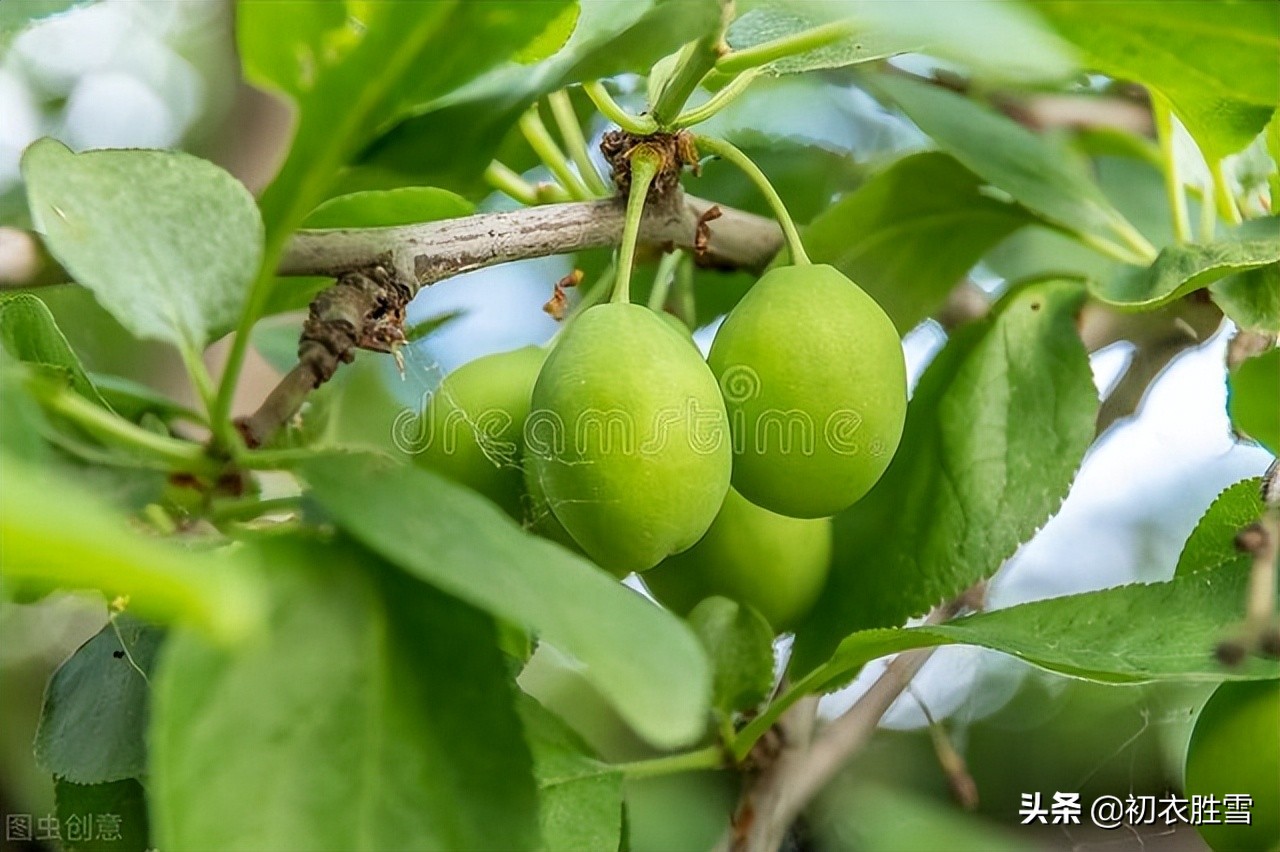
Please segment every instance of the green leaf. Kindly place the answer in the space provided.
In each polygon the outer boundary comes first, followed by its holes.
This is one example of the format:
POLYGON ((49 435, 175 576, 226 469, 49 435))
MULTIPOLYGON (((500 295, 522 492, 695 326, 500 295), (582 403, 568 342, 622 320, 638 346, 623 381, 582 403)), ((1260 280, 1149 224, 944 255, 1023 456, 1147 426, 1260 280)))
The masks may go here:
POLYGON ((529 106, 547 94, 570 85, 627 72, 645 73, 654 62, 717 25, 720 14, 717 0, 614 0, 580 4, 580 15, 574 32, 560 51, 534 66, 508 62, 466 88, 427 106, 371 143, 358 157, 360 166, 342 184, 344 189, 376 188, 414 183, 438 186, 469 194, 486 194, 480 178, 503 140, 529 106))
MULTIPOLYGON (((7 463, 7 459, 12 458, 36 465, 47 462, 48 448, 42 437, 47 424, 43 414, 35 401, 28 393, 25 385, 29 371, 22 364, 16 363, 5 347, 0 346, 0 471, 7 463)), ((0 575, 4 567, 0 565, 0 575)))
POLYGON ((1245 361, 1230 374, 1228 381, 1228 409, 1234 428, 1270 449, 1273 454, 1280 453, 1280 389, 1280 348, 1273 348, 1267 352, 1245 361))
POLYGON ((991 575, 1056 512, 1093 437, 1098 400, 1089 365, 1074 323, 1083 295, 1081 287, 1057 281, 1018 289, 1003 300, 991 317, 959 330, 926 370, 910 400, 903 440, 886 474, 866 497, 834 519, 834 561, 828 584, 809 620, 798 631, 793 667, 801 673, 820 663, 842 638, 857 629, 896 625, 991 575))
POLYGON ((1247 565, 1251 558, 1235 547, 1235 537, 1241 530, 1261 517, 1265 508, 1261 494, 1261 478, 1256 477, 1238 482, 1221 492, 1206 511, 1184 544, 1175 572, 1176 577, 1208 571, 1218 571, 1233 566, 1247 565))
POLYGON ((1201 289, 1226 276, 1280 261, 1280 242, 1253 241, 1249 242, 1220 242, 1199 246, 1188 244, 1164 247, 1152 266, 1120 266, 1106 278, 1091 281, 1090 292, 1101 301, 1121 307, 1151 310, 1201 289))
POLYGON ((903 334, 936 310, 959 281, 991 247, 1033 219, 1024 209, 982 192, 982 181, 947 154, 928 152, 903 158, 836 203, 814 221, 805 232, 805 244, 813 262, 832 264, 850 277, 877 300, 903 334))
POLYGON ((54 775, 78 784, 99 784, 140 777, 146 772, 146 750, 143 738, 149 713, 149 678, 163 635, 162 631, 127 615, 118 615, 58 668, 48 684, 35 741, 36 763, 54 775))
POLYGON ((1129 585, 1044 600, 971 616, 938 626, 860 631, 845 638, 830 661, 804 680, 803 686, 819 689, 839 684, 871 660, 908 649, 950 644, 969 644, 1000 651, 1046 669, 1094 681, 1120 683, 1156 680, 1215 681, 1226 679, 1270 679, 1280 677, 1280 661, 1252 657, 1238 667, 1225 667, 1214 657, 1215 644, 1244 618, 1250 565, 1234 563, 1212 571, 1201 571, 1161 583, 1129 585))
POLYGON ((711 597, 700 602, 688 615, 689 624, 697 634, 711 661, 713 670, 713 706, 725 715, 754 708, 767 698, 773 686, 774 676, 773 632, 767 621, 752 608, 721 597, 711 597))
POLYGON ((824 836, 823 827, 834 822, 835 841, 853 845, 849 847, 880 852, 914 852, 945 849, 949 852, 1016 852, 1026 848, 1025 842, 1003 826, 908 789, 896 789, 860 779, 852 784, 839 784, 825 793, 816 805, 815 830, 820 839, 824 836))
POLYGON ((82 785, 58 778, 55 782, 55 803, 61 838, 61 848, 67 852, 143 852, 150 847, 146 795, 142 784, 135 778, 100 784, 82 785))
POLYGON ((379 131, 507 59, 541 34, 566 6, 569 0, 495 0, 491 2, 374 3, 306 1, 300 2, 245 3, 238 11, 238 42, 247 77, 253 84, 283 92, 294 100, 298 115, 293 144, 281 171, 260 200, 269 233, 269 251, 274 251, 315 205, 326 196, 339 172, 379 131))
POLYGON ((539 792, 539 817, 543 851, 548 852, 577 852, 581 850, 618 850, 621 841, 623 808, 623 775, 592 755, 589 748, 576 733, 530 696, 521 694, 517 700, 517 707, 533 757, 535 775, 539 792))
POLYGON ((1104 73, 1145 84, 1164 96, 1212 162, 1243 148, 1262 130, 1280 99, 1280 12, 1273 3, 1233 2, 1185 2, 1171 3, 1109 2, 1105 3, 1055 0, 1035 6, 1062 35, 1079 47, 1090 65, 1104 73))
POLYGON ((475 206, 468 200, 452 192, 432 187, 405 187, 391 190, 359 192, 337 197, 326 201, 309 214, 303 223, 304 228, 366 228, 395 226, 467 216, 475 212, 475 206))
POLYGON ((1109 276, 1089 282, 1091 293, 1100 300, 1120 307, 1147 310, 1161 306, 1196 290, 1204 288, 1228 275, 1280 262, 1280 231, 1271 239, 1243 240, 1223 240, 1208 244, 1186 244, 1165 246, 1151 267, 1119 265, 1109 276))
POLYGON ((1056 227, 1112 245, 1137 257, 1149 248, 1133 245, 1137 237, 1132 225, 1114 208, 1098 186, 1065 162, 1059 148, 1016 123, 967 98, 935 86, 889 75, 880 75, 875 83, 941 148, 988 183, 1010 195, 1014 200, 1056 227))
POLYGON ((33 583, 70 590, 97 589, 109 598, 128 596, 130 611, 148 619, 178 621, 200 628, 216 639, 227 641, 243 638, 257 627, 261 617, 261 593, 250 565, 235 551, 202 553, 145 537, 129 529, 129 521, 76 483, 42 465, 38 467, 10 456, 1 458, 3 486, 0 490, 0 573, 6 581, 33 583))
POLYGON ((270 624, 259 642, 220 652, 189 633, 173 636, 156 672, 150 737, 152 772, 149 787, 158 849, 531 849, 535 842, 536 801, 530 759, 513 706, 514 696, 490 618, 389 568, 348 542, 283 539, 261 546, 261 557, 272 565, 270 624))
MULTIPOLYGON (((778 59, 760 67, 765 73, 780 76, 848 66, 920 49, 924 45, 917 37, 870 28, 857 34, 816 49, 778 59)), ((787 6, 780 3, 770 3, 750 9, 734 20, 726 33, 726 41, 732 50, 739 51, 783 38, 792 37, 827 22, 828 15, 805 14, 807 10, 798 4, 787 6)))
POLYGON ((86 372, 80 360, 57 325, 52 314, 42 300, 32 294, 20 293, 0 299, 0 343, 12 357, 20 361, 55 368, 66 373, 74 390, 94 403, 110 409, 86 372))
POLYGON ((135 337, 171 343, 193 356, 236 323, 262 258, 262 225, 251 195, 245 187, 217 166, 186 154, 171 151, 111 150, 74 154, 55 140, 43 139, 30 146, 21 159, 32 219, 54 257, 135 337))
POLYGON ((576 29, 581 12, 580 3, 574 2, 564 8, 536 38, 527 44, 513 57, 514 61, 523 64, 532 64, 551 56, 563 47, 576 29))
POLYGON ((1025 85, 1030 82, 1063 80, 1077 68, 1069 46, 1042 25, 1024 4, 985 0, 967 0, 961 4, 948 0, 915 0, 911 3, 886 3, 873 0, 787 0, 785 11, 805 17, 816 24, 844 18, 857 26, 854 44, 838 43, 831 50, 831 60, 840 54, 857 56, 852 50, 859 43, 867 53, 878 52, 885 56, 903 52, 927 53, 965 66, 970 76, 999 81, 1010 81, 1025 85))
POLYGON ((389 560, 439 588, 516 625, 523 626, 583 664, 585 675, 638 733, 658 747, 673 748, 689 744, 703 734, 709 702, 709 673, 706 659, 694 635, 678 619, 617 582, 584 559, 523 531, 492 503, 425 470, 411 467, 391 468, 371 463, 366 457, 329 459, 304 466, 302 471, 319 503, 348 531, 389 560))
POLYGON ((92 372, 89 377, 104 400, 112 409, 125 419, 136 422, 145 415, 150 414, 164 421, 178 419, 201 423, 202 417, 191 409, 145 385, 122 377, 92 372))
POLYGON ((1272 263, 1224 278, 1210 285, 1210 291, 1214 301, 1232 321, 1242 329, 1280 335, 1280 264, 1272 263))

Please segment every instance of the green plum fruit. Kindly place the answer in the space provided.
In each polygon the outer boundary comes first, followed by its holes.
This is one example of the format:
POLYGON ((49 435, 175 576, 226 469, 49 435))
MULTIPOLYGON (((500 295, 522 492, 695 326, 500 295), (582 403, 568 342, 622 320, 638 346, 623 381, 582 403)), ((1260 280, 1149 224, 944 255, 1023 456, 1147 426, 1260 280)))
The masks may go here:
POLYGON ((1187 796, 1215 797, 1219 803, 1214 824, 1202 821, 1197 827, 1204 840, 1217 852, 1273 852, 1280 849, 1280 680, 1250 682, 1225 681, 1208 700, 1196 721, 1189 745, 1185 770, 1185 792, 1187 796), (1224 795, 1241 794, 1251 797, 1249 824, 1227 824, 1224 795))
POLYGON ((546 496, 539 481, 533 471, 532 465, 526 460, 524 467, 526 502, 523 520, 526 529, 577 553, 583 553, 582 549, 558 520, 551 509, 546 496))
POLYGON ((531 346, 477 358, 449 374, 432 395, 424 415, 423 430, 424 448, 415 456, 418 463, 482 494, 519 520, 523 515, 524 489, 521 465, 521 444, 523 427, 529 412, 532 390, 547 353, 541 347, 531 346))
POLYGON ((885 471, 901 439, 907 400, 906 373, 901 343, 893 323, 874 300, 835 268, 825 265, 779 267, 766 273, 730 313, 716 335, 708 360, 725 396, 734 451, 733 484, 748 500, 777 513, 802 518, 833 516, 865 495, 885 471))
POLYGON ((536 478, 554 515, 587 555, 612 574, 649 570, 667 556, 692 546, 710 526, 728 490, 732 461, 725 410, 714 376, 689 341, 649 309, 623 302, 594 306, 571 321, 544 364, 533 390, 533 403, 524 436, 529 475, 536 478))
POLYGON ((761 613, 777 632, 787 631, 799 623, 817 599, 825 583, 831 559, 832 531, 830 518, 802 519, 779 515, 752 503, 731 488, 718 515, 704 536, 690 549, 672 556, 644 576, 645 584, 659 601, 684 617, 705 597, 719 595, 751 606, 761 613))

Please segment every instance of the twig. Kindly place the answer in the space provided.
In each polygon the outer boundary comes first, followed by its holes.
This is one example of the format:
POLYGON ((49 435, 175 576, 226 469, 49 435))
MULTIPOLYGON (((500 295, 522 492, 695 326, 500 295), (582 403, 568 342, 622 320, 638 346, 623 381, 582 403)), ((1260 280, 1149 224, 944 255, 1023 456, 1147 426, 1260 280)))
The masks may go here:
POLYGON ((249 448, 259 447, 298 411, 308 394, 332 377, 340 364, 352 362, 356 348, 393 353, 404 341, 403 330, 404 311, 417 289, 393 276, 385 267, 375 265, 363 270, 347 273, 333 286, 324 291, 312 302, 299 344, 299 363, 281 381, 252 416, 236 420, 236 427, 249 448))
POLYGON ((1080 334, 1087 350, 1093 352, 1120 340, 1131 341, 1135 347, 1134 355, 1122 376, 1099 408, 1095 429, 1099 436, 1117 422, 1135 414, 1152 383, 1180 353, 1204 342, 1217 330, 1222 318, 1220 310, 1210 302, 1193 294, 1159 311, 1142 314, 1122 314, 1091 303, 1087 306, 1080 320, 1080 334))
MULTIPOLYGON (((788 828, 820 790, 827 785, 845 763, 870 739, 883 716, 937 649, 923 648, 904 652, 893 659, 882 674, 849 710, 821 730, 809 747, 783 756, 756 779, 743 795, 738 814, 746 820, 735 824, 733 851, 738 852, 775 852, 788 828)), ((981 599, 986 583, 981 583, 933 611, 926 617, 926 623, 935 624, 945 621, 981 599)), ((817 698, 812 696, 797 703, 784 717, 788 716, 817 698)))

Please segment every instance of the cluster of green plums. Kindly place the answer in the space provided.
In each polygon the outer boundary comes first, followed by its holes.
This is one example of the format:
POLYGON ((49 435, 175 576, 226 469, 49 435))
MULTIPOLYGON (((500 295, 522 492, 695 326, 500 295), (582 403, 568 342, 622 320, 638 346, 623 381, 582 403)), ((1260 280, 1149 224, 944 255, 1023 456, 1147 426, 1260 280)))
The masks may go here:
POLYGON ((815 601, 826 579, 831 549, 831 517, 860 499, 882 475, 900 441, 906 406, 906 377, 901 345, 893 324, 872 298, 830 265, 781 266, 766 273, 726 318, 705 361, 682 324, 642 306, 615 302, 594 306, 571 318, 549 348, 529 347, 479 358, 446 376, 424 413, 429 440, 418 461, 485 495, 536 532, 575 549, 618 577, 641 571, 656 598, 682 614, 708 595, 722 595, 756 607, 779 632, 793 627, 815 601))

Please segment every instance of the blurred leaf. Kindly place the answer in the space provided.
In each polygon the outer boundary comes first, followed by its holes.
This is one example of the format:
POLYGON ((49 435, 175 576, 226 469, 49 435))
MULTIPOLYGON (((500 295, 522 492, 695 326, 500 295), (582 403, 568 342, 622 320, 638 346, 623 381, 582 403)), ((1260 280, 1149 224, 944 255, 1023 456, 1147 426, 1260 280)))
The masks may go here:
POLYGON ((124 613, 75 651, 54 673, 47 687, 35 742, 36 763, 53 774, 76 784, 100 784, 141 777, 146 771, 146 747, 143 739, 149 713, 149 681, 153 662, 163 636, 162 631, 124 613))
MULTIPOLYGON (((33 398, 28 394, 25 384, 28 371, 22 364, 16 362, 4 347, 0 347, 0 469, 4 468, 8 458, 14 458, 37 465, 47 460, 49 449, 41 436, 46 424, 43 413, 33 398)), ((4 566, 0 565, 0 574, 4 566)))
POLYGON ((97 589, 110 598, 128 596, 130 611, 148 619, 192 624, 222 642, 242 638, 255 629, 261 616, 260 591, 248 567, 236 552, 202 553, 142 536, 130 529, 128 520, 76 483, 44 466, 38 468, 11 457, 2 457, 4 487, 0 489, 0 573, 8 581, 35 583, 68 590, 97 589))
POLYGON ((298 349, 300 333, 300 323, 293 317, 267 319, 256 324, 251 335, 251 346, 267 363, 270 367, 281 374, 286 373, 298 364, 298 349))
POLYGON ((1273 348, 1262 354, 1246 360, 1228 376, 1228 410, 1235 429, 1268 448, 1274 454, 1280 454, 1280 348, 1273 348))
POLYGON ((392 190, 358 192, 330 199, 311 212, 303 222, 304 228, 366 228, 395 226, 467 216, 475 212, 475 206, 463 197, 449 191, 432 187, 406 187, 392 190))
POLYGON ((1280 11, 1273 3, 1237 2, 1185 2, 1171 3, 1051 1, 1035 6, 1066 38, 1081 48, 1089 65, 1107 74, 1145 84, 1164 95, 1212 163, 1243 148, 1262 130, 1280 99, 1280 11))
POLYGON ((574 32, 560 51, 534 66, 508 63, 466 88, 422 109, 370 144, 358 157, 359 166, 341 185, 347 189, 377 188, 417 183, 442 187, 470 195, 482 186, 481 176, 503 140, 521 116, 537 99, 566 86, 627 72, 646 72, 653 62, 713 28, 720 20, 717 0, 587 0, 580 4, 580 15, 574 32))
POLYGON ((348 542, 281 539, 258 546, 272 569, 269 625, 260 641, 222 652, 189 634, 173 635, 154 680, 149 790, 158 849, 531 849, 534 845, 536 799, 530 760, 513 707, 513 695, 491 618, 395 571, 348 542))
POLYGON ((103 784, 81 785, 60 778, 55 780, 56 811, 61 831, 61 848, 67 852, 142 852, 150 848, 146 797, 144 788, 135 777, 103 784))
POLYGON ((703 734, 709 698, 709 675, 706 659, 695 637, 682 622, 578 556, 523 531, 492 503, 421 468, 376 466, 366 458, 353 457, 313 463, 302 468, 317 500, 341 525, 375 551, 424 580, 503 619, 529 629, 582 664, 589 679, 637 732, 656 746, 671 748, 689 744, 703 734))
MULTIPOLYGON (((1163 246, 1175 242, 1173 225, 1161 172, 1144 157, 1133 151, 1121 156, 1098 153, 1088 141, 1082 142, 1077 138, 1075 147, 1092 156, 1093 171, 1099 186, 1112 204, 1154 245, 1163 246)), ((1051 275, 1071 275, 1086 278, 1106 277, 1118 263, 1071 238, 1066 234, 1045 226, 1033 225, 1017 232, 991 250, 983 262, 999 275, 1010 280, 1020 280, 1051 275)), ((1067 148, 1061 156, 1070 158, 1073 148, 1067 148)), ((1193 217, 1199 208, 1192 199, 1193 217)))
POLYGON ((589 748, 576 733, 530 696, 520 695, 516 704, 534 760, 534 774, 538 784, 541 837, 543 852, 578 852, 582 850, 618 850, 621 841, 623 806, 622 774, 592 755, 589 748))
POLYGON ((513 57, 514 61, 524 64, 530 64, 543 60, 560 50, 572 35, 576 28, 581 11, 579 2, 572 2, 563 9, 538 36, 528 43, 513 57))
POLYGON ((298 114, 293 145, 279 174, 263 195, 261 204, 269 235, 269 250, 274 250, 328 192, 339 170, 382 129, 413 110, 447 93, 507 59, 543 32, 570 0, 495 0, 483 3, 433 2, 342 3, 290 1, 246 3, 239 7, 238 40, 247 78, 254 84, 283 92, 294 100, 298 114))
POLYGON ((135 337, 172 343, 193 356, 236 323, 262 256, 262 225, 252 197, 245 187, 216 165, 176 151, 110 150, 74 154, 55 140, 44 139, 27 148, 22 160, 32 218, 52 254, 135 337))
POLYGON ((721 597, 710 597, 701 602, 688 614, 688 621, 706 650, 713 669, 713 706, 725 715, 756 707, 768 697, 774 682, 773 630, 765 619, 752 608, 721 597))
POLYGON ((12 357, 20 361, 57 368, 68 375, 72 389, 87 399, 105 408, 111 408, 100 394, 59 328, 47 306, 36 296, 24 292, 0 298, 0 342, 12 357))
POLYGON ((460 309, 445 312, 424 318, 408 326, 405 331, 406 342, 413 343, 423 340, 455 320, 465 315, 466 311, 460 309))
POLYGON ((859 849, 871 852, 917 852, 928 849, 945 849, 949 852, 1016 852, 1026 848, 1026 841, 993 822, 964 812, 948 803, 927 798, 916 792, 864 783, 844 795, 838 790, 820 800, 816 808, 830 815, 817 826, 819 837, 832 845, 821 848, 859 849))
POLYGON ((833 264, 867 291, 884 308, 903 334, 934 311, 963 277, 992 246, 1033 219, 1024 209, 982 193, 982 181, 947 154, 926 152, 901 159, 821 214, 805 231, 804 241, 813 262, 833 264))
POLYGON ((1084 295, 1080 286, 1051 282, 1022 288, 1007 296, 988 319, 961 328, 927 368, 910 401, 902 443, 887 472, 864 499, 834 518, 834 561, 828 584, 806 624, 798 630, 792 667, 800 674, 822 662, 844 636, 863 628, 896 625, 991 575, 1056 512, 1094 435, 1097 397, 1088 361, 1075 327, 1075 315, 1084 295))
POLYGON ((938 146, 993 186, 1008 193, 1013 199, 1058 228, 1126 246, 1134 227, 1115 209, 1098 186, 1064 162, 1061 152, 1045 139, 976 102, 933 85, 882 74, 875 82, 938 146))
POLYGON ((112 375, 93 373, 88 377, 95 385, 98 392, 113 410, 129 421, 137 422, 144 414, 151 414, 165 421, 180 419, 198 423, 203 418, 191 409, 147 386, 135 381, 112 375))
POLYGON ((1208 571, 1218 571, 1233 566, 1247 565, 1251 558, 1235 547, 1235 536, 1245 527, 1256 521, 1263 513, 1265 508, 1261 495, 1261 478, 1253 477, 1236 483, 1221 492, 1206 511, 1184 544, 1175 572, 1176 577, 1208 571))
POLYGON ((1091 680, 1118 683, 1158 680, 1213 681, 1228 679, 1272 679, 1280 677, 1280 661, 1252 657, 1237 667, 1226 667, 1213 656, 1216 643, 1244 617, 1250 565, 1234 564, 1182 576, 1163 583, 1133 584, 1033 602, 967 617, 941 625, 901 629, 880 629, 857 632, 845 638, 829 662, 805 679, 804 685, 816 690, 839 684, 871 660, 908 649, 950 644, 969 644, 996 650, 1049 670, 1091 680), (1134 617, 1137 613, 1160 614, 1156 617, 1134 617))
MULTIPOLYGON (((814 50, 778 59, 761 67, 765 72, 774 75, 786 75, 852 65, 920 49, 924 45, 919 39, 901 33, 887 32, 869 26, 855 35, 814 50)), ((797 35, 827 22, 824 15, 806 14, 801 4, 789 5, 775 1, 749 9, 733 21, 726 34, 726 41, 732 50, 742 50, 780 39, 797 35)))
MULTIPOLYGON (((1214 301, 1233 322, 1242 329, 1280 335, 1280 262, 1273 262, 1228 276, 1212 283, 1209 288, 1214 301)), ((1246 221, 1227 232, 1223 238, 1244 243, 1262 241, 1270 245, 1280 245, 1280 217, 1276 216, 1246 221)))
MULTIPOLYGON (((1077 69, 1071 48, 1041 23, 1028 4, 987 0, 917 0, 911 3, 889 3, 872 0, 789 0, 785 4, 771 0, 760 5, 784 10, 818 24, 846 18, 858 26, 854 44, 839 43, 830 50, 829 59, 858 57, 855 44, 863 44, 863 54, 878 53, 883 56, 906 52, 922 52, 966 66, 971 76, 999 81, 1012 81, 1022 84, 1063 79, 1077 69)), ((802 54, 802 62, 813 54, 802 54)))
POLYGON ((1150 267, 1120 265, 1107 277, 1089 282, 1091 293, 1099 300, 1125 308, 1149 310, 1163 305, 1232 274, 1280 262, 1280 231, 1274 238, 1244 241, 1223 240, 1207 244, 1189 244, 1171 245, 1164 248, 1150 267))
POLYGON ((1235 274, 1215 282, 1209 288, 1214 301, 1233 322, 1242 329, 1280 335, 1280 264, 1273 263, 1235 274))
POLYGON ((1264 146, 1273 163, 1277 165, 1277 170, 1269 173, 1268 180, 1271 199, 1280 199, 1280 110, 1276 110, 1267 126, 1264 135, 1264 146))

